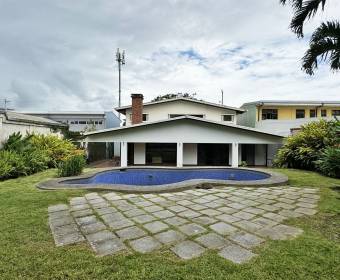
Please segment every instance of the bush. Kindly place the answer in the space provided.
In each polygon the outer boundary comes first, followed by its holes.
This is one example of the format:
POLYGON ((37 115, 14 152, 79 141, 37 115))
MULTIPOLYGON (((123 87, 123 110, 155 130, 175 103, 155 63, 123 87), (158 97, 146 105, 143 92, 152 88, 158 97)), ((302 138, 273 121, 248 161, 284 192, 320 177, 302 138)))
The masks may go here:
POLYGON ((321 155, 320 159, 316 162, 317 166, 317 169, 323 174, 327 176, 338 178, 340 178, 340 146, 338 147, 329 147, 325 149, 321 155))
POLYGON ((334 146, 339 140, 337 129, 339 125, 339 121, 329 121, 321 120, 319 121, 312 122, 302 127, 300 132, 298 134, 288 137, 283 147, 278 152, 274 164, 279 167, 285 167, 312 170, 316 170, 316 162, 321 156, 323 150, 329 146, 334 146))
POLYGON ((0 180, 2 180, 10 178, 15 178, 19 176, 26 175, 28 174, 28 169, 25 164, 25 162, 22 156, 16 152, 14 151, 6 151, 2 150, 1 152, 0 150, 0 180))
POLYGON ((58 174, 60 177, 64 177, 80 175, 82 172, 86 164, 86 161, 83 153, 80 154, 71 156, 66 158, 59 163, 58 170, 58 174))
POLYGON ((46 151, 42 150, 32 150, 28 153, 26 153, 22 154, 23 160, 27 169, 27 173, 29 174, 33 174, 48 169, 49 165, 49 163, 51 160, 46 151))
POLYGON ((77 147, 68 140, 65 140, 53 135, 34 135, 30 140, 30 142, 34 148, 40 150, 44 150, 50 158, 49 167, 57 167, 60 162, 65 158, 69 156, 77 154, 77 147))

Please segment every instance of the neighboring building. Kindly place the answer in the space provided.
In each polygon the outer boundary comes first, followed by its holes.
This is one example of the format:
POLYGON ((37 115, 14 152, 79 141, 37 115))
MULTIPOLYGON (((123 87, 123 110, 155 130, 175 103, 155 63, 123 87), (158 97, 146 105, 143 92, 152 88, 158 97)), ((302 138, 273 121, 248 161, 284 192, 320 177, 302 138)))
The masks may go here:
POLYGON ((121 122, 118 117, 114 112, 106 111, 108 112, 80 112, 76 111, 66 112, 61 111, 59 112, 30 112, 26 113, 34 116, 38 116, 50 119, 58 122, 63 123, 68 125, 70 131, 79 132, 87 131, 92 130, 99 130, 107 128, 119 127, 121 122))
MULTIPOLYGON (((168 119, 175 118, 182 116, 190 116, 223 123, 236 124, 237 115, 243 113, 245 110, 237 108, 193 99, 189 98, 185 98, 180 96, 180 97, 158 101, 145 103, 139 109, 137 104, 134 109, 143 110, 141 122, 151 122, 168 119)), ((116 108, 116 111, 126 116, 126 126, 132 125, 134 123, 133 118, 132 108, 134 104, 130 104, 132 105, 116 108)), ((131 103, 140 99, 134 98, 131 103)), ((142 99, 142 95, 135 94, 140 97, 142 99)), ((138 123, 140 120, 137 120, 138 123)))
POLYGON ((229 166, 237 167, 243 161, 252 166, 263 166, 270 165, 273 156, 271 147, 282 144, 283 137, 270 133, 261 132, 256 129, 243 126, 236 125, 237 117, 245 110, 207 102, 184 98, 178 98, 143 104, 143 94, 132 94, 132 105, 115 109, 127 117, 126 126, 122 127, 90 132, 86 132, 86 143, 97 142, 121 142, 121 166, 134 165, 176 165, 180 167, 184 165, 229 166))
POLYGON ((263 100, 243 104, 241 107, 246 112, 238 117, 237 124, 252 127, 264 131, 286 136, 296 133, 303 124, 320 119, 330 120, 340 116, 340 101, 285 101, 263 100))
POLYGON ((66 125, 45 118, 28 115, 19 113, 9 110, 0 110, 0 147, 2 146, 3 142, 5 142, 11 134, 19 132, 24 136, 32 133, 48 135, 49 134, 55 134, 60 135, 57 130, 59 129, 66 126, 66 125))

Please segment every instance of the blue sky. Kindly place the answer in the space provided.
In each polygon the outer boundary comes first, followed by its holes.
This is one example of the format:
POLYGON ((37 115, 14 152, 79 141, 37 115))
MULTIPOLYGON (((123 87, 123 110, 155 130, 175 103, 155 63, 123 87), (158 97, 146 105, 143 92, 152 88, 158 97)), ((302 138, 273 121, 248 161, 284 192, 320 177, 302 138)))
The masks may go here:
POLYGON ((306 49, 310 32, 324 19, 340 18, 340 1, 329 1, 326 10, 306 25, 306 38, 300 41, 288 28, 291 15, 291 8, 279 6, 278 0, 162 0, 126 1, 82 0, 67 1, 37 0, 24 1, 14 0, 0 0, 0 99, 7 98, 11 100, 11 106, 19 110, 32 111, 67 110, 108 110, 117 104, 117 67, 114 60, 116 47, 126 49, 126 64, 123 68, 123 104, 130 104, 130 93, 143 93, 147 101, 160 94, 182 92, 196 92, 198 97, 213 102, 220 102, 220 89, 224 90, 226 104, 239 107, 242 103, 261 99, 285 99, 340 100, 340 74, 330 72, 327 65, 321 65, 315 76, 310 77, 301 71, 300 59, 306 49))

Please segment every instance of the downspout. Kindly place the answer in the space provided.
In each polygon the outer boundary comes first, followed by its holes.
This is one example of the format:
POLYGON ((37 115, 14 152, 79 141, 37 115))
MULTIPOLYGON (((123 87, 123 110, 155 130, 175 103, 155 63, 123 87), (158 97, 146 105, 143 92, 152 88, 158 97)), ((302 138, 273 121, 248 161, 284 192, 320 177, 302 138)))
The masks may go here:
POLYGON ((261 114, 260 110, 263 105, 264 105, 262 101, 261 103, 258 103, 257 106, 258 110, 258 114, 257 119, 259 120, 257 120, 259 123, 260 119, 260 112, 261 114))

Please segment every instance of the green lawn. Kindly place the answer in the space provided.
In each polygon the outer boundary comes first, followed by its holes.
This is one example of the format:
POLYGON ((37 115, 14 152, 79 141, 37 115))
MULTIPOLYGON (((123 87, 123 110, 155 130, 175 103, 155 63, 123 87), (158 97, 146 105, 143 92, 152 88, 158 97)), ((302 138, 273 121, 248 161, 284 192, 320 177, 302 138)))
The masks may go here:
POLYGON ((311 217, 289 220, 289 224, 295 225, 304 229, 304 234, 293 240, 267 242, 254 251, 260 255, 245 265, 236 265, 221 258, 214 252, 205 253, 202 257, 189 261, 181 261, 168 252, 160 252, 148 255, 124 255, 99 258, 94 256, 93 252, 85 245, 70 246, 55 248, 47 222, 47 207, 52 204, 67 203, 70 197, 84 195, 85 191, 40 191, 35 188, 35 184, 40 181, 55 176, 55 171, 51 170, 33 176, 0 182, 0 279, 144 279, 249 279, 253 280, 278 279, 340 279, 340 235, 340 180, 327 178, 311 172, 292 170, 280 170, 289 176, 291 185, 301 187, 321 187, 321 200, 319 206, 320 213, 311 217))

